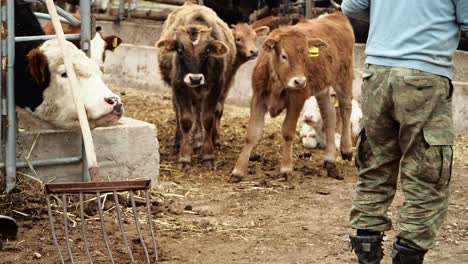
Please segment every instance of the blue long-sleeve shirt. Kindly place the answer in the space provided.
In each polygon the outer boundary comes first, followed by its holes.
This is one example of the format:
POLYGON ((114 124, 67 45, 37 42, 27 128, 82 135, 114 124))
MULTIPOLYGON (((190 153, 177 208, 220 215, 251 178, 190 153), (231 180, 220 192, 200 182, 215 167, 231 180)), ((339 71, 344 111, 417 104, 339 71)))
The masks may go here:
POLYGON ((453 55, 458 45, 461 31, 468 32, 468 0, 343 0, 341 7, 345 15, 352 18, 368 20, 370 24, 369 35, 366 46, 366 63, 387 66, 410 68, 448 77, 451 79, 453 75, 452 64, 453 55))

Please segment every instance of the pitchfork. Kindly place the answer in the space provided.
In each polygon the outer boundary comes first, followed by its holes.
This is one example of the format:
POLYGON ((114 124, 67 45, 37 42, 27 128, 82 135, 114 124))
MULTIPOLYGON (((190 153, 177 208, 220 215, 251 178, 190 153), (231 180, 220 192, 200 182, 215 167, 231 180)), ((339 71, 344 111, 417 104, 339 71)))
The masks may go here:
POLYGON ((150 180, 119 181, 111 182, 99 182, 98 170, 98 166, 92 138, 84 106, 81 101, 78 87, 79 87, 78 81, 72 64, 65 51, 66 44, 64 35, 53 0, 46 0, 46 4, 56 33, 59 44, 62 50, 64 61, 74 101, 77 111, 90 173, 91 182, 69 183, 56 183, 46 184, 45 188, 49 219, 51 227, 52 236, 62 263, 65 263, 65 261, 57 238, 51 206, 50 197, 61 197, 63 209, 64 230, 66 246, 70 262, 74 263, 70 242, 68 222, 67 203, 67 194, 78 194, 82 236, 89 262, 93 264, 93 259, 91 255, 86 234, 86 223, 84 217, 83 198, 84 194, 95 194, 98 208, 102 234, 111 263, 115 263, 109 243, 109 239, 105 227, 103 208, 101 200, 101 194, 112 194, 114 199, 120 232, 127 248, 132 262, 136 262, 126 236, 122 216, 122 211, 120 207, 117 192, 128 192, 131 203, 138 236, 146 257, 146 263, 151 263, 150 256, 143 237, 138 217, 133 191, 145 191, 149 227, 151 232, 152 243, 154 250, 154 259, 156 264, 158 260, 157 247, 152 222, 150 202, 150 180))

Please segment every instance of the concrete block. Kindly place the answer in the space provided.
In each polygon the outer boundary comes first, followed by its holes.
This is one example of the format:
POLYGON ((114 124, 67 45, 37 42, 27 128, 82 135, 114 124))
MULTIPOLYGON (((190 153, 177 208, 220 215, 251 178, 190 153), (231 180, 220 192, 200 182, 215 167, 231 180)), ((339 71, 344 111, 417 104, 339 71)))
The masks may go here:
MULTIPOLYGON (((103 181, 112 181, 142 179, 152 179, 152 187, 156 188, 158 184, 160 155, 156 126, 145 122, 123 117, 117 126, 96 128, 92 132, 101 177, 103 181)), ((17 148, 19 157, 22 161, 29 153, 34 142, 37 141, 31 153, 30 160, 38 160, 81 156, 81 136, 79 131, 57 130, 34 130, 20 131, 17 142, 17 148)), ((81 182, 81 163, 40 167, 34 167, 40 179, 46 182, 53 180, 53 182, 81 182)))

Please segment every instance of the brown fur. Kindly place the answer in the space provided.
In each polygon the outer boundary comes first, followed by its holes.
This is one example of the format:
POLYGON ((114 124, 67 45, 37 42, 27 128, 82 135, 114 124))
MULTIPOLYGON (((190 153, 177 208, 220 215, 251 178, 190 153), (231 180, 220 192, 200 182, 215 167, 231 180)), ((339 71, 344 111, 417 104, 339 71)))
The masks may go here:
POLYGON ((292 144, 296 129, 297 121, 305 100, 314 94, 317 98, 327 132, 327 146, 325 162, 332 176, 337 176, 335 165, 336 151, 334 139, 336 117, 335 110, 330 101, 329 92, 331 86, 335 89, 340 105, 341 116, 343 117, 343 132, 341 146, 342 155, 344 159, 350 159, 351 155, 350 120, 352 94, 354 34, 348 20, 340 11, 321 18, 305 21, 296 25, 281 27, 273 31, 264 43, 252 76, 252 83, 253 93, 251 101, 251 113, 244 146, 233 171, 233 181, 239 180, 245 173, 252 148, 260 136, 263 128, 265 114, 269 112, 272 117, 279 115, 282 111, 286 110, 286 115, 282 129, 282 133, 285 144, 281 164, 281 172, 287 174, 292 172, 292 144), (319 57, 309 57, 309 47, 319 47, 319 57))
POLYGON ((35 48, 28 53, 27 57, 30 63, 30 68, 29 66, 30 73, 33 78, 40 87, 44 86, 48 81, 49 75, 50 75, 48 71, 48 61, 46 56, 45 55, 39 48, 35 48))
POLYGON ((305 19, 301 17, 285 17, 269 16, 258 20, 251 24, 252 29, 256 29, 263 26, 266 26, 270 28, 270 32, 280 27, 281 26, 294 25, 301 22, 305 21, 305 19))
POLYGON ((173 103, 176 114, 177 125, 175 143, 179 153, 179 161, 182 167, 190 165, 192 148, 188 144, 189 134, 194 126, 193 144, 194 148, 202 147, 203 154, 202 159, 211 165, 214 158, 214 147, 218 132, 219 120, 222 115, 224 100, 236 70, 236 59, 237 51, 231 29, 218 17, 214 11, 207 7, 189 3, 183 5, 170 13, 164 24, 160 40, 157 45, 160 51, 158 57, 160 70, 164 81, 173 88, 173 103), (202 61, 202 53, 208 46, 211 53, 216 50, 216 54, 209 55, 207 61, 209 68, 208 72, 204 73, 205 84, 197 87, 190 87, 184 83, 182 75, 189 72, 181 72, 181 59, 184 64, 189 62, 198 63, 202 61), (202 135, 205 129, 205 136, 202 135))

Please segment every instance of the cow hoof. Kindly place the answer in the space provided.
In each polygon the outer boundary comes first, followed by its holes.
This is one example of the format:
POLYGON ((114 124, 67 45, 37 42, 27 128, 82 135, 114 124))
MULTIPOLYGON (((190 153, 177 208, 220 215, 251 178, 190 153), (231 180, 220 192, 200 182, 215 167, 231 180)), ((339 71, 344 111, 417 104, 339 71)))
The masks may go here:
POLYGON ((281 178, 285 181, 288 181, 288 179, 291 179, 292 175, 292 171, 284 171, 280 173, 281 178))
POLYGON ((341 155, 343 160, 351 161, 353 157, 353 152, 345 152, 341 151, 341 155))
POLYGON ((335 163, 334 162, 326 161, 324 163, 324 167, 326 168, 327 172, 327 176, 332 178, 340 180, 345 179, 340 175, 335 163))
POLYGON ((208 169, 208 170, 212 170, 214 167, 214 161, 212 160, 204 160, 203 162, 202 160, 202 165, 208 169))
POLYGON ((239 175, 231 174, 231 175, 228 181, 230 183, 239 183, 243 178, 243 177, 239 175))
POLYGON ((191 164, 186 162, 178 162, 177 167, 180 170, 189 170, 191 168, 191 164))

